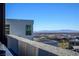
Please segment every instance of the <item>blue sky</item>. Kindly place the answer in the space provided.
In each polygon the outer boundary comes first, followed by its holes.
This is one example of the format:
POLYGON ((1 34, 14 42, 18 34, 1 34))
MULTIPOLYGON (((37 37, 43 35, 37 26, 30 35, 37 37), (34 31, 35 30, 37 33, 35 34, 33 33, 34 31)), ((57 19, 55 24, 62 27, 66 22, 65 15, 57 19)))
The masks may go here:
POLYGON ((64 29, 75 30, 79 30, 79 4, 63 4, 49 3, 24 3, 26 4, 21 3, 18 3, 14 4, 6 4, 6 18, 15 19, 25 19, 23 20, 27 19, 25 20, 29 19, 34 20, 34 31, 47 30, 60 30, 64 29))

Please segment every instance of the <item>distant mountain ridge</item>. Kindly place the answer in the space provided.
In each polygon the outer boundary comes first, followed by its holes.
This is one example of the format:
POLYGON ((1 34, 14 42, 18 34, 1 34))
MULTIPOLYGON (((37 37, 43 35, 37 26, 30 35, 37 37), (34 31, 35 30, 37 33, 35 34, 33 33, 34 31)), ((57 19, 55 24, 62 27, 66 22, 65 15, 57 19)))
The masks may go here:
POLYGON ((79 33, 79 30, 40 30, 42 31, 37 31, 33 33, 65 33, 63 32, 72 33, 79 33))

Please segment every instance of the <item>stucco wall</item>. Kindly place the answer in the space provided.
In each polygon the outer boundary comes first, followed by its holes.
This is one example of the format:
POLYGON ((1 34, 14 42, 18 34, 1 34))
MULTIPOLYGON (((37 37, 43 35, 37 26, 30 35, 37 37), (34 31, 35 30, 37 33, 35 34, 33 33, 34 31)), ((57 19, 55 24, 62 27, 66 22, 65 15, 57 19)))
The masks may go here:
POLYGON ((30 35, 27 36, 26 33, 26 25, 31 25, 32 27, 32 29, 31 29, 33 33, 33 20, 18 20, 12 19, 8 19, 4 22, 7 24, 10 24, 10 34, 16 35, 19 36, 26 38, 27 37, 27 38, 31 38, 32 35, 28 36, 30 35))

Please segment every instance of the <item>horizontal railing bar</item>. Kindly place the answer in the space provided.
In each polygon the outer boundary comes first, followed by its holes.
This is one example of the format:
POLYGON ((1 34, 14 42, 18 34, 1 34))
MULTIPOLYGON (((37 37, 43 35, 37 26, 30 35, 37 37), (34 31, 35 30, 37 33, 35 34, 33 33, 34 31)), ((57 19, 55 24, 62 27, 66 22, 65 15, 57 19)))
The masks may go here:
POLYGON ((44 43, 38 42, 25 38, 20 37, 15 35, 7 35, 7 37, 10 37, 16 39, 16 40, 24 42, 29 44, 37 48, 40 48, 41 49, 49 52, 60 56, 79 56, 79 53, 75 52, 71 50, 65 49, 59 48, 61 47, 56 47, 52 45, 49 45, 44 43))

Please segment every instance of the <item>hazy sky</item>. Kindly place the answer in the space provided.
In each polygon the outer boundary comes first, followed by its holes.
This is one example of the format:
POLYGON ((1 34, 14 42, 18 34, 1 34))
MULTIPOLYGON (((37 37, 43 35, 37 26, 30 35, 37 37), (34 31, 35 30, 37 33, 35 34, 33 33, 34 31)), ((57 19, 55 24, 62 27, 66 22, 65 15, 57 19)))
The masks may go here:
POLYGON ((32 3, 26 4, 28 3, 22 4, 17 4, 19 3, 15 4, 6 4, 6 18, 15 19, 25 19, 23 20, 27 19, 25 20, 29 19, 34 20, 34 31, 45 30, 57 30, 66 29, 79 30, 79 4, 54 4, 56 3, 52 4, 54 3, 49 4, 51 3, 47 4, 49 3, 46 4, 46 3, 41 4, 43 3, 39 4, 32 4, 34 3, 30 4, 32 3))

